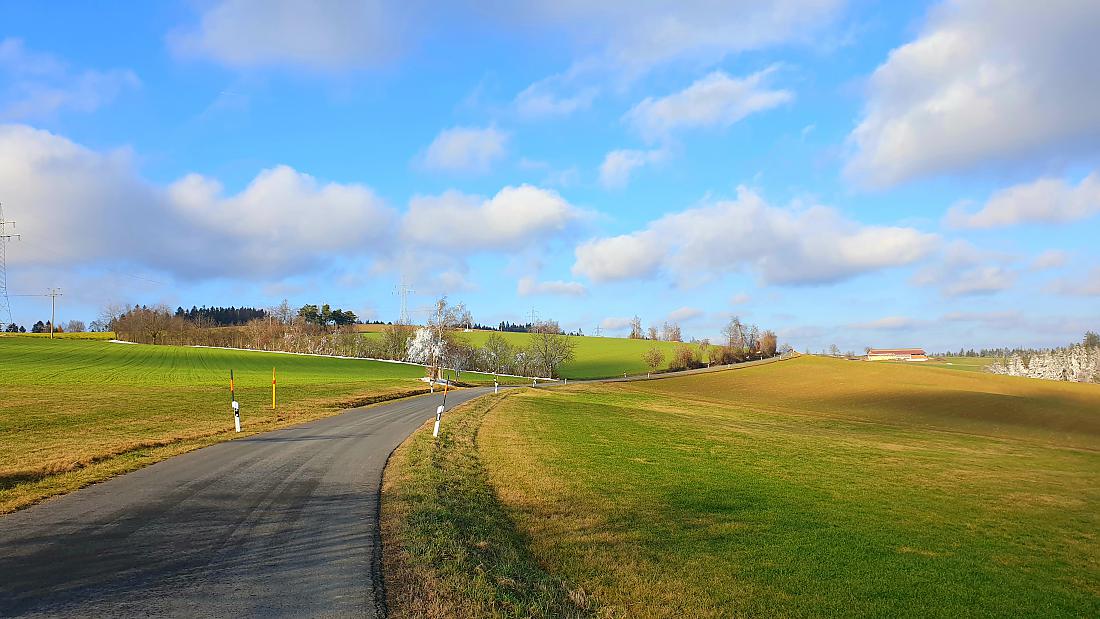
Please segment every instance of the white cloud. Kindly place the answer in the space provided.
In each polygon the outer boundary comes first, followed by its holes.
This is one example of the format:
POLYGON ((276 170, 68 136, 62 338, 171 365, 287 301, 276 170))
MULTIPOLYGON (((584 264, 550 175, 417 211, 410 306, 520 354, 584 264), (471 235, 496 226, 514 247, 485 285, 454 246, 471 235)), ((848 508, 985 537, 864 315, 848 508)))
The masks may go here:
POLYGON ((544 295, 579 296, 583 296, 588 293, 584 285, 578 282, 566 281, 539 281, 535 278, 530 276, 524 276, 518 281, 517 288, 517 293, 521 296, 544 295))
POLYGON ((921 270, 914 275, 912 282, 917 285, 937 287, 944 296, 954 297, 992 294, 1013 287, 1018 273, 1009 267, 1007 258, 991 252, 983 251, 964 241, 955 241, 946 247, 938 262, 921 270))
POLYGON ((864 322, 860 322, 847 325, 850 328, 862 330, 907 330, 920 326, 921 322, 911 318, 902 316, 889 316, 882 318, 864 322))
POLYGON ((482 173, 489 171, 492 165, 504 156, 509 135, 493 127, 482 128, 464 127, 455 127, 441 132, 428 147, 424 155, 424 165, 430 169, 450 171, 462 171, 482 173))
POLYGON ((670 214, 650 223, 645 229, 627 235, 593 240, 578 247, 573 272, 596 281, 607 281, 646 277, 664 269, 684 283, 700 283, 722 274, 746 269, 756 273, 766 283, 793 284, 820 283, 844 279, 861 273, 914 263, 927 255, 938 245, 938 237, 912 228, 862 225, 844 218, 835 210, 827 207, 781 208, 771 206, 750 189, 739 187, 737 200, 723 201, 670 214))
POLYGON ((1083 178, 1077 186, 1068 185, 1064 180, 1055 178, 1042 178, 1030 183, 1016 185, 997 192, 976 212, 970 212, 961 204, 949 210, 945 219, 947 224, 956 228, 988 228, 1009 226, 1024 223, 1067 223, 1083 219, 1100 213, 1100 175, 1094 172, 1083 178))
POLYGON ((1060 250, 1047 250, 1035 257, 1031 264, 1031 268, 1037 270, 1042 270, 1058 268, 1063 266, 1068 262, 1069 256, 1067 252, 1060 250))
POLYGON ((740 293, 734 295, 730 300, 730 305, 739 305, 747 303, 753 298, 749 295, 744 293, 740 293))
POLYGON ((608 152, 600 167, 600 182, 605 188, 614 189, 625 187, 629 182, 631 176, 638 168, 648 165, 663 162, 667 157, 669 152, 664 149, 640 150, 622 149, 608 152))
POLYGON ((576 111, 589 108, 599 91, 594 87, 582 87, 571 94, 566 95, 560 94, 567 82, 571 81, 571 75, 555 75, 531 84, 517 95, 514 102, 517 111, 522 117, 535 118, 570 115, 576 111))
POLYGON ((682 91, 660 98, 649 97, 634 106, 623 118, 648 140, 656 140, 666 138, 670 132, 684 128, 727 127, 754 113, 772 108, 792 100, 794 94, 785 90, 769 90, 765 86, 768 76, 775 71, 773 67, 742 78, 734 78, 721 71, 715 71, 693 83, 682 91))
POLYGON ((192 174, 165 188, 147 182, 134 171, 128 152, 98 153, 51 133, 20 125, 0 125, 0 186, 8 187, 4 205, 10 218, 18 221, 24 242, 8 256, 12 264, 67 267, 122 262, 153 268, 183 278, 223 277, 231 279, 301 273, 315 265, 318 258, 331 252, 364 253, 383 248, 392 215, 371 190, 360 185, 322 184, 283 165, 260 173, 247 188, 235 195, 225 196, 218 181, 192 174))
POLYGON ((697 308, 685 306, 677 309, 669 313, 668 318, 671 321, 689 321, 704 315, 705 312, 697 308))
POLYGON ((629 317, 608 317, 600 321, 599 325, 603 330, 616 331, 620 331, 629 328, 633 319, 629 317))
POLYGON ((653 234, 642 232, 633 234, 592 240, 582 244, 575 249, 576 260, 572 270, 575 275, 581 275, 598 282, 620 280, 646 277, 656 272, 664 259, 660 240, 653 234))
POLYGON ((541 244, 547 237, 564 232, 584 214, 565 200, 556 192, 528 185, 505 187, 490 199, 450 191, 438 196, 421 196, 412 199, 402 225, 403 238, 430 248, 470 251, 501 249, 517 249, 532 244, 541 244))
POLYGON ((330 0, 308 3, 291 0, 218 0, 204 9, 194 30, 173 33, 168 42, 181 55, 205 57, 230 66, 240 68, 287 64, 311 69, 330 70, 376 65, 388 61, 397 55, 407 34, 406 17, 399 6, 380 0, 330 0))
POLYGON ((591 2, 579 0, 543 0, 538 2, 506 3, 498 11, 504 18, 534 25, 541 30, 549 26, 561 27, 573 34, 573 40, 590 49, 605 63, 627 72, 642 72, 656 65, 678 60, 692 60, 704 64, 719 60, 729 54, 759 49, 793 41, 809 41, 838 14, 844 2, 840 0, 779 0, 764 3, 753 0, 729 0, 722 2, 707 0, 686 0, 679 2, 633 2, 626 0, 591 2))
POLYGON ((864 116, 849 138, 856 150, 846 172, 869 185, 887 186, 920 176, 956 172, 998 163, 1061 162, 1076 152, 1097 153, 1100 135, 1100 74, 1087 59, 1100 57, 1100 41, 1095 24, 1100 23, 1100 3, 1068 0, 1049 3, 987 0, 949 0, 933 9, 919 38, 892 51, 871 77, 864 116))
POLYGON ((1100 267, 1094 267, 1083 279, 1078 279, 1060 278, 1053 281, 1048 287, 1048 291, 1065 296, 1100 296, 1100 267))
POLYGON ((675 3, 635 2, 624 0, 585 2, 578 0, 541 0, 537 2, 501 3, 495 6, 494 16, 504 21, 506 28, 528 26, 541 34, 548 30, 564 30, 581 53, 568 70, 536 82, 518 95, 515 102, 520 115, 533 116, 564 115, 589 106, 594 98, 607 89, 621 89, 656 67, 677 63, 695 67, 711 66, 729 55, 791 43, 818 42, 820 33, 834 22, 846 0, 781 0, 770 2, 750 0, 730 0, 723 2, 708 0, 687 0, 675 3))
POLYGON ((391 213, 371 189, 359 184, 321 183, 311 176, 282 165, 260 172, 246 188, 236 195, 224 196, 221 185, 217 181, 195 174, 189 175, 168 187, 168 195, 175 210, 196 225, 227 233, 234 239, 236 253, 255 268, 265 264, 280 269, 290 260, 316 252, 363 251, 363 245, 387 238, 387 230, 393 223, 391 213))
POLYGON ((49 116, 62 110, 91 112, 111 102, 123 92, 140 87, 140 81, 133 71, 120 69, 104 71, 92 70, 74 71, 64 62, 51 55, 27 51, 20 39, 7 38, 0 41, 0 83, 5 83, 0 88, 0 118, 21 119, 49 116))

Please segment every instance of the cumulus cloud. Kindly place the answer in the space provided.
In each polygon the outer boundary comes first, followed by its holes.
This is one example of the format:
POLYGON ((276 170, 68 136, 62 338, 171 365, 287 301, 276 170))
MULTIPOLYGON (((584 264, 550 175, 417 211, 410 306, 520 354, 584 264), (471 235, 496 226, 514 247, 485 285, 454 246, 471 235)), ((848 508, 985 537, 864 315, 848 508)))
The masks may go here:
POLYGON ((1064 266, 1068 261, 1069 256, 1066 251, 1058 250, 1047 250, 1035 257, 1031 264, 1031 268, 1035 270, 1042 270, 1058 268, 1064 266))
POLYGON ((666 150, 662 149, 642 150, 622 149, 608 152, 600 167, 599 175, 601 184, 607 189, 618 189, 626 186, 635 170, 644 166, 661 162, 665 160, 668 154, 666 150))
POLYGON ((140 81, 133 71, 124 69, 100 70, 74 70, 61 60, 51 55, 28 51, 20 39, 7 38, 0 41, 0 84, 0 118, 21 119, 48 116, 63 110, 91 112, 111 102, 124 92, 140 87, 140 81))
POLYGON ((781 208, 768 205, 759 195, 744 187, 739 187, 737 200, 722 201, 670 214, 652 222, 644 229, 630 234, 588 241, 577 248, 573 272, 596 281, 609 281, 648 277, 663 269, 684 283, 700 283, 722 274, 744 270, 754 272, 766 283, 789 284, 809 284, 836 281, 867 272, 914 263, 928 255, 938 245, 939 237, 906 227, 868 226, 843 218, 835 209, 822 206, 781 208))
POLYGON ((491 199, 452 191, 436 196, 420 196, 412 199, 402 225, 404 239, 432 248, 471 251, 502 249, 517 249, 532 244, 538 244, 550 236, 562 233, 583 216, 582 211, 571 205, 556 192, 524 184, 516 187, 510 186, 503 188, 491 199), (447 222, 445 228, 440 228, 440 222, 447 222))
POLYGON ((993 294, 1012 287, 1017 279, 1017 272, 1011 268, 1007 257, 991 252, 983 251, 964 241, 955 241, 947 246, 937 262, 917 272, 911 281, 916 285, 935 287, 946 297, 956 297, 993 294))
POLYGON ((493 164, 504 156, 509 135, 493 127, 482 128, 464 127, 455 127, 441 132, 428 147, 424 155, 424 165, 430 169, 449 171, 461 171, 481 173, 487 172, 493 164))
POLYGON ((530 276, 524 276, 518 281, 517 288, 517 293, 521 296, 548 295, 575 296, 583 296, 588 293, 584 285, 578 282, 568 281, 539 281, 535 278, 530 276))
POLYGON ((854 323, 847 325, 849 328, 863 330, 908 330, 920 326, 921 322, 911 318, 902 316, 890 316, 868 321, 854 323))
POLYGON ((652 275, 657 271, 665 258, 661 241, 656 234, 645 232, 591 240, 579 245, 575 251, 576 259, 572 270, 575 275, 581 275, 598 282, 642 278, 652 275))
POLYGON ((959 205, 949 210, 945 220, 948 225, 957 228, 988 228, 1008 226, 1025 223, 1066 223, 1080 220, 1100 213, 1100 175, 1094 172, 1073 186, 1058 178, 1042 178, 1030 183, 1016 185, 997 192, 977 212, 969 212, 965 206, 959 205))
POLYGON ((532 84, 519 93, 515 98, 514 104, 518 113, 527 118, 566 116, 590 106, 598 94, 598 89, 591 86, 580 87, 572 90, 567 89, 574 76, 571 73, 551 76, 532 84), (563 89, 570 94, 562 94, 563 89))
POLYGON ((600 321, 599 325, 603 330, 616 331, 620 331, 629 328, 633 319, 629 317, 608 317, 600 321))
POLYGON ((4 201, 10 217, 18 221, 26 242, 8 257, 11 262, 36 266, 67 266, 117 262, 135 263, 185 278, 272 276, 297 274, 315 265, 319 257, 333 251, 365 253, 382 245, 392 214, 369 188, 359 185, 323 184, 284 165, 260 173, 242 192, 227 196, 217 181, 197 175, 188 175, 166 188, 148 182, 135 173, 128 152, 99 153, 57 135, 21 125, 0 126, 0 185, 8 188, 4 201))
POLYGON ((1047 287, 1048 291, 1065 296, 1100 296, 1100 267, 1095 267, 1081 279, 1061 278, 1055 280, 1047 287))
POLYGON ((704 311, 697 308, 685 306, 672 311, 668 314, 668 319, 672 321, 689 321, 704 315, 704 311))
POLYGON ((283 165, 262 171, 240 194, 226 196, 219 182, 196 174, 188 175, 167 188, 171 204, 178 213, 198 226, 229 234, 234 241, 236 251, 245 262, 257 266, 263 264, 284 268, 287 262, 319 251, 332 252, 338 251, 363 252, 367 243, 375 244, 388 237, 387 230, 393 223, 392 214, 370 188, 356 184, 322 183, 310 176, 283 165))
POLYGON ((205 7, 194 28, 173 33, 169 38, 170 46, 181 55, 203 57, 237 68, 277 65, 292 65, 310 69, 333 70, 375 65, 391 60, 401 51, 401 44, 407 33, 407 25, 399 6, 382 0, 330 0, 308 3, 291 0, 218 0, 205 7))
POLYGON ((920 176, 954 172, 996 164, 1040 161, 1057 162, 1073 152, 1097 153, 1100 131, 1100 72, 1082 59, 1100 57, 1100 41, 1095 24, 1100 23, 1100 3, 1067 1, 1048 3, 983 0, 949 0, 933 9, 918 39, 893 50, 870 78, 869 96, 862 119, 849 137, 856 150, 846 169, 850 175, 870 185, 887 186, 920 176))
POLYGON ((686 59, 707 63, 717 61, 729 54, 758 49, 793 41, 809 41, 841 11, 843 0, 781 0, 764 3, 751 0, 732 0, 724 2, 705 0, 687 0, 673 3, 612 0, 601 2, 584 2, 577 0, 541 0, 536 2, 498 4, 496 13, 504 19, 530 24, 540 29, 550 26, 566 29, 577 43, 587 47, 604 62, 627 72, 640 72, 659 64, 686 59))
POLYGON ((662 139, 675 130, 689 128, 727 127, 754 113, 772 108, 792 100, 794 95, 790 91, 767 89, 765 83, 776 67, 772 67, 743 78, 735 78, 721 71, 715 71, 693 83, 682 91, 660 98, 648 97, 633 107, 623 118, 648 141, 662 139))
POLYGON ((780 0, 775 2, 690 0, 674 3, 612 1, 594 2, 540 0, 526 3, 496 2, 492 14, 511 28, 518 24, 539 30, 563 29, 583 52, 567 71, 535 82, 517 96, 515 103, 521 115, 530 116, 564 115, 586 107, 606 88, 622 87, 657 67, 679 62, 699 66, 712 65, 729 55, 783 44, 816 41, 821 31, 831 25, 845 3, 841 0, 780 0))

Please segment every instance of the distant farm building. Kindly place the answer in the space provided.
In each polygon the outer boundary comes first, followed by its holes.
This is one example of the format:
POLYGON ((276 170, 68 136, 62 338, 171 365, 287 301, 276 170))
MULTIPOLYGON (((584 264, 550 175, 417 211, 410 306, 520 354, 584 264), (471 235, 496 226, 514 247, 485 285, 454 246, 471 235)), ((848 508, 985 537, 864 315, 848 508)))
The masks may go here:
POLYGON ((924 350, 919 348, 909 348, 905 349, 870 349, 867 354, 866 361, 904 361, 908 362, 923 361, 927 361, 928 358, 924 350))

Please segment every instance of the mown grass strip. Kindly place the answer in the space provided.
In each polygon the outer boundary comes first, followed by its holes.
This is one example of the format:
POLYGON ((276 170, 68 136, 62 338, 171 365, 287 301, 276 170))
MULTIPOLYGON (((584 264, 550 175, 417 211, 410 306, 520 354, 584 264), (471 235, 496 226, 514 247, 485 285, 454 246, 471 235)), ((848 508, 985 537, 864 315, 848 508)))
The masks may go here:
POLYGON ((482 397, 447 413, 438 440, 431 436, 430 422, 413 434, 392 456, 386 470, 382 498, 382 525, 385 583, 391 617, 584 617, 595 613, 585 593, 542 570, 527 549, 526 540, 517 530, 497 500, 480 459, 476 443, 478 430, 485 415, 508 394, 482 397))

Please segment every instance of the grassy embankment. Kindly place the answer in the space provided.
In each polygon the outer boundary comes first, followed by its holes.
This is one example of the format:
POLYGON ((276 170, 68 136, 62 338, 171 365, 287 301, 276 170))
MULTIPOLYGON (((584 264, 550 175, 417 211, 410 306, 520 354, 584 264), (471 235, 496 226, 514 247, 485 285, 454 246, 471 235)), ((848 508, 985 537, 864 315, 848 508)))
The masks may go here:
MULTIPOLYGON (((561 369, 561 376, 570 379, 586 379, 622 376, 624 372, 635 375, 647 372, 648 368, 642 359, 642 354, 655 345, 664 352, 665 358, 661 368, 665 369, 679 343, 645 340, 636 340, 620 338, 581 336, 567 336, 575 345, 575 360, 563 365, 561 369)), ((483 331, 457 332, 457 335, 475 346, 483 346, 490 335, 496 333, 502 336, 512 345, 518 348, 528 346, 531 334, 522 333, 483 331)), ((367 332, 364 337, 381 337, 379 332, 367 332)))
MULTIPOLYGON (((875 364, 805 357, 736 371, 636 383, 579 386, 508 394, 486 418, 470 451, 487 479, 469 499, 503 509, 535 563, 582 595, 589 607, 610 616, 1097 616, 1100 607, 1100 387, 1022 379, 908 364, 875 364)), ((406 500, 408 483, 394 483, 385 501, 406 500)), ((451 552, 429 561, 437 571, 449 570, 451 552)), ((423 465, 401 472, 404 479, 424 478, 423 465)))
MULTIPOLYGON (((234 436, 228 404, 228 372, 234 369, 244 429, 252 433, 328 415, 343 408, 425 391, 420 367, 367 361, 179 347, 115 344, 71 338, 45 339, 38 337, 0 337, 0 514, 52 495, 65 492, 170 456, 234 436), (271 367, 277 366, 279 410, 271 410, 271 367)), ((464 380, 486 380, 484 376, 463 374, 464 380)))
POLYGON ((502 506, 496 501, 476 448, 476 433, 485 415, 506 395, 487 396, 463 405, 446 414, 439 439, 433 439, 430 427, 425 426, 394 452, 387 466, 383 487, 382 524, 384 543, 384 571, 390 616, 396 619, 410 618, 503 617, 581 617, 585 594, 548 575, 539 567, 502 506))

